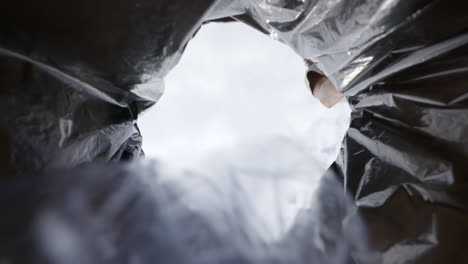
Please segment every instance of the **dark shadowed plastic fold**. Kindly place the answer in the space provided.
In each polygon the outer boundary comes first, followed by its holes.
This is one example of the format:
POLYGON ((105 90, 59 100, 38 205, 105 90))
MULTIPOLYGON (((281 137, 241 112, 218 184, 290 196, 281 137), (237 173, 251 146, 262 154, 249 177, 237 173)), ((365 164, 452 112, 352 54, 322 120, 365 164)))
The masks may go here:
POLYGON ((189 1, 173 0, 69 1, 47 0, 43 1, 5 0, 0 3, 0 111, 3 115, 0 124, 0 171, 3 183, 0 204, 6 217, 2 217, 0 259, 17 263, 385 263, 468 263, 467 241, 468 237, 468 1, 450 0, 249 0, 189 1), (318 191, 317 212, 300 215, 292 232, 276 245, 253 246, 245 241, 253 241, 233 227, 221 235, 209 228, 217 225, 190 215, 189 209, 165 210, 156 209, 175 203, 177 195, 145 186, 144 175, 152 171, 144 167, 123 170, 116 162, 135 160, 142 156, 141 139, 136 120, 139 114, 157 101, 164 91, 163 78, 177 62, 187 44, 204 21, 218 20, 231 17, 248 24, 291 47, 299 56, 309 59, 344 93, 353 110, 350 127, 345 137, 339 157, 324 177, 318 191), (74 169, 78 166, 98 162, 111 162, 105 170, 100 166, 84 170, 74 169), (202 234, 179 236, 184 226, 188 230, 207 230, 202 234), (99 210, 89 209, 86 200, 100 194, 91 204, 103 205, 99 210), (74 192, 86 206, 74 203, 74 192), (61 236, 77 239, 59 243, 61 236), (54 169, 62 169, 60 173, 47 173, 54 169), (88 221, 106 223, 96 226, 88 221), (84 232, 88 226, 96 230, 84 232), (161 191, 165 196, 153 196, 161 191))

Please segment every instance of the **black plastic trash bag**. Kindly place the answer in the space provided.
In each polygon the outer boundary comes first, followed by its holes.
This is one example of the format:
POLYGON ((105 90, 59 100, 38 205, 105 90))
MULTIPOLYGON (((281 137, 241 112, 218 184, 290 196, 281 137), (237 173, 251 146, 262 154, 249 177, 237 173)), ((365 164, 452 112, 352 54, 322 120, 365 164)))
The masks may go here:
POLYGON ((23 177, 3 183, 4 192, 0 198, 0 209, 9 213, 0 218, 0 249, 2 260, 12 263, 179 263, 201 264, 210 263, 266 263, 346 263, 351 254, 362 259, 364 263, 376 263, 369 260, 363 223, 359 220, 348 224, 353 228, 342 231, 341 218, 355 209, 350 199, 345 199, 340 182, 332 173, 321 180, 321 191, 315 197, 318 207, 302 211, 294 228, 281 241, 267 242, 248 230, 249 224, 258 220, 249 215, 246 204, 242 203, 245 193, 231 186, 210 186, 210 182, 198 175, 193 175, 183 184, 173 178, 160 176, 161 170, 151 164, 136 163, 128 166, 114 165, 110 166, 98 165, 78 169, 57 171, 33 178, 23 177), (218 198, 208 201, 196 194, 198 187, 218 198), (213 191, 213 187, 226 187, 235 191, 234 197, 229 192, 213 191))
MULTIPOLYGON (((302 57, 312 60, 346 96, 353 110, 350 128, 344 140, 341 154, 328 173, 334 176, 351 196, 354 208, 337 214, 338 225, 324 221, 314 227, 326 231, 311 237, 310 252, 319 252, 321 257, 298 258, 303 262, 334 263, 362 263, 361 248, 335 246, 341 244, 339 237, 352 237, 338 230, 354 229, 352 224, 363 219, 366 229, 359 233, 368 235, 373 253, 366 254, 372 263, 466 263, 468 258, 465 248, 468 226, 466 178, 468 151, 467 137, 468 47, 468 3, 452 0, 314 0, 164 1, 83 1, 65 2, 47 0, 40 3, 21 1, 2 1, 0 12, 0 105, 3 116, 0 126, 1 176, 11 176, 24 184, 36 177, 45 180, 32 189, 48 184, 47 171, 53 168, 68 168, 91 162, 131 160, 140 156, 140 134, 136 126, 137 115, 156 102, 163 91, 163 78, 176 63, 188 41, 203 22, 233 17, 254 27, 291 47, 302 57), (336 248, 345 248, 344 259, 337 259, 336 248)), ((20 236, 2 236, 3 245, 12 245, 1 253, 14 259, 19 249, 26 250, 19 241, 29 240, 28 232, 20 236)), ((11 190, 9 202, 2 204, 5 213, 11 208, 15 196, 29 196, 31 192, 15 193, 11 185, 3 185, 11 190)), ((36 219, 14 222, 20 230, 26 230, 36 219)), ((355 240, 355 244, 367 244, 363 238, 355 240)), ((149 221, 147 226, 157 226, 157 221, 149 221)), ((131 248, 123 246, 119 250, 131 252, 131 248)), ((277 262, 294 263, 277 257, 277 262)), ((33 211, 24 206, 23 214, 33 211)))
POLYGON ((0 57, 1 111, 4 115, 0 124, 1 171, 4 176, 38 172, 46 169, 69 167, 96 161, 117 161, 138 158, 141 153, 141 141, 136 123, 137 115, 158 101, 164 89, 163 78, 178 60, 184 47, 202 22, 202 16, 209 8, 212 1, 198 1, 194 4, 183 1, 121 1, 117 3, 113 1, 51 1, 42 2, 20 1, 2 1, 0 12, 0 57))

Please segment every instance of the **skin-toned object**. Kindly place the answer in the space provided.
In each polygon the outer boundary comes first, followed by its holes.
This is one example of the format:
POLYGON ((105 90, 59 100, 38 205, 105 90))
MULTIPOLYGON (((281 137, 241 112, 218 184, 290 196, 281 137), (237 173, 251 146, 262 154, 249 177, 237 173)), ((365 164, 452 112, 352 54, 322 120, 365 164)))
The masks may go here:
MULTIPOLYGON (((325 76, 317 72, 308 70, 306 77, 306 82, 312 93, 314 97, 318 99, 323 106, 330 108, 337 104, 343 97, 343 94, 339 92, 331 81, 325 76)), ((306 65, 311 66, 314 64, 310 61, 306 60, 306 65)))

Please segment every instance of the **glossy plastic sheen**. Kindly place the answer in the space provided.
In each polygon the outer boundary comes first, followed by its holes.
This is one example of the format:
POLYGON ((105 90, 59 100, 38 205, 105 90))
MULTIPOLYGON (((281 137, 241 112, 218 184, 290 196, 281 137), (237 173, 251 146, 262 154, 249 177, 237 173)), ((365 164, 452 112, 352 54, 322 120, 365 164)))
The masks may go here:
MULTIPOLYGON (((467 195, 468 137, 468 2, 451 0, 262 0, 186 1, 94 1, 88 0, 67 2, 52 0, 34 2, 20 1, 3 1, 0 11, 0 110, 4 114, 0 122, 1 166, 2 175, 34 174, 52 168, 67 168, 90 162, 130 160, 141 155, 141 140, 136 124, 137 115, 154 104, 163 92, 163 78, 178 60, 186 44, 203 22, 231 16, 269 34, 274 39, 289 45, 299 56, 312 60, 346 96, 353 110, 350 128, 343 142, 342 153, 326 175, 333 175, 351 196, 354 208, 337 214, 338 224, 327 221, 317 221, 315 228, 320 231, 311 238, 310 249, 320 255, 320 263, 362 263, 372 258, 372 263, 468 263, 466 247, 468 232, 467 195), (373 252, 362 255, 364 249, 348 247, 343 253, 337 245, 350 238, 346 231, 357 230, 352 224, 363 219, 373 252)), ((321 208, 327 207, 327 200, 320 200, 321 208)), ((363 240, 354 240, 355 244, 367 244, 363 240)), ((300 261, 313 261, 311 256, 300 261)))
POLYGON ((316 62, 318 67, 346 96, 353 111, 349 130, 343 142, 342 151, 336 162, 334 172, 343 178, 345 189, 354 197, 356 213, 343 218, 344 227, 350 218, 364 217, 371 244, 380 259, 375 263, 462 263, 468 261, 468 256, 464 248, 468 230, 466 174, 468 170, 468 117, 468 30, 468 5, 462 1, 396 0, 376 0, 254 1, 238 1, 253 19, 252 23, 263 28, 274 38, 292 47, 300 56, 316 62))

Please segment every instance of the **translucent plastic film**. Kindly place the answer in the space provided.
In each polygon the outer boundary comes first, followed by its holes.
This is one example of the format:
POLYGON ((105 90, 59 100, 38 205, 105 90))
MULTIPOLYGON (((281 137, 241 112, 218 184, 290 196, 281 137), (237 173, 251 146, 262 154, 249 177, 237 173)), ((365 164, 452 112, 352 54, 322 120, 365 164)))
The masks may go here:
POLYGON ((454 0, 294 0, 182 1, 63 1, 53 0, 33 1, 2 1, 0 11, 0 135, 0 174, 2 178, 0 201, 3 210, 0 262, 31 263, 142 263, 466 263, 468 258, 465 248, 468 232, 466 175, 468 151, 467 135, 468 87, 468 3, 454 0), (177 62, 188 42, 203 23, 228 17, 246 23, 291 47, 300 57, 310 59, 345 96, 353 110, 350 127, 343 142, 341 153, 317 189, 316 210, 297 220, 291 234, 276 244, 252 245, 256 234, 241 232, 245 223, 256 219, 247 217, 235 222, 212 220, 217 218, 200 203, 192 215, 193 208, 177 204, 177 198, 191 191, 165 191, 160 182, 147 183, 146 173, 159 174, 142 166, 122 167, 116 163, 135 160, 142 156, 141 137, 137 124, 138 115, 158 101, 164 90, 163 78, 177 62), (90 163, 89 170, 77 168, 90 163))

